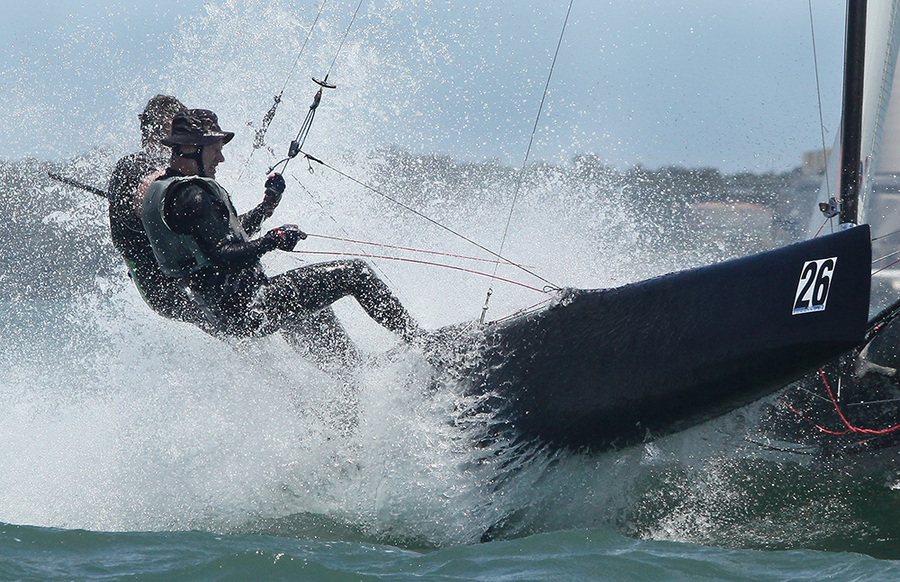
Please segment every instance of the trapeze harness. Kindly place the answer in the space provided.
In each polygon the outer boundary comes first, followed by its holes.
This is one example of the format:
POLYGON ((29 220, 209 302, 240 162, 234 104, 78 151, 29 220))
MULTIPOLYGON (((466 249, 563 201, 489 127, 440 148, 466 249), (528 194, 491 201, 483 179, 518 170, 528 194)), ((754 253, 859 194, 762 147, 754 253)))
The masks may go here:
POLYGON ((180 288, 190 301, 198 307, 205 317, 207 326, 218 332, 243 335, 252 324, 247 319, 246 305, 266 278, 258 261, 258 253, 250 262, 229 267, 214 263, 204 252, 194 236, 177 232, 171 228, 166 219, 167 200, 184 188, 199 187, 209 196, 213 205, 221 214, 221 219, 204 222, 204 227, 216 229, 210 235, 227 243, 246 243, 250 240, 226 192, 215 180, 196 176, 169 176, 154 181, 148 189, 142 210, 142 221, 161 272, 167 277, 178 281, 180 288))

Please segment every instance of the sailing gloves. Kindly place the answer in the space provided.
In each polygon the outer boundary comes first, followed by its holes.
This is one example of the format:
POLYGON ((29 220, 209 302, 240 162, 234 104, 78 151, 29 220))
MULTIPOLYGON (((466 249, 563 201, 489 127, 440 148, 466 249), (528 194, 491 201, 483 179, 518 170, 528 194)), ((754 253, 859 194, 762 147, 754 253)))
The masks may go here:
POLYGON ((282 175, 278 173, 273 173, 267 177, 265 184, 265 195, 263 203, 273 209, 279 204, 286 187, 285 181, 282 175))
POLYGON ((295 225, 285 225, 268 231, 262 238, 270 245, 270 250, 279 249, 285 251, 292 251, 295 247, 299 240, 305 240, 308 236, 295 225))
MULTIPOLYGON (((267 232, 262 238, 269 250, 279 249, 285 251, 292 251, 298 242, 307 238, 306 234, 295 225, 284 225, 267 232)), ((263 205, 272 211, 280 203, 286 184, 282 175, 278 173, 271 173, 265 183, 265 196, 263 205)))

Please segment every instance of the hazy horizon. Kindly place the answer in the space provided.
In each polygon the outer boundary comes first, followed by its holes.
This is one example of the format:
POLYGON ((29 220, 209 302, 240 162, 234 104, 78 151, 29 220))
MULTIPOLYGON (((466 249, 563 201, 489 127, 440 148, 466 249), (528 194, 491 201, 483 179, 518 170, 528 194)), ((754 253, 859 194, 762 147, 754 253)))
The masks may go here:
MULTIPOLYGON (((298 51, 321 5, 319 1, 253 0, 243 1, 162 0, 151 5, 109 0, 87 0, 76 5, 58 0, 41 3, 6 3, 0 10, 0 26, 10 46, 0 58, 6 89, 0 97, 0 158, 64 159, 95 147, 128 148, 137 143, 136 116, 148 98, 158 92, 176 94, 190 105, 217 109, 223 124, 235 129, 260 122, 275 94, 285 87, 284 102, 274 124, 299 125, 315 89, 308 77, 321 76, 338 55, 332 77, 339 89, 326 93, 318 118, 341 115, 350 123, 371 125, 365 143, 346 140, 340 133, 326 136, 344 149, 364 151, 394 145, 416 153, 448 154, 460 160, 497 160, 516 167, 522 164, 568 4, 543 0, 494 7, 462 1, 364 2, 340 54, 336 50, 358 2, 328 2, 300 61, 298 51)), ((574 2, 529 160, 559 163, 580 152, 597 155, 615 167, 676 165, 759 172, 779 171, 799 165, 802 153, 822 147, 808 3, 761 0, 736 4, 660 0, 614 5, 595 0, 574 2)), ((826 146, 831 146, 838 127, 844 9, 821 0, 813 2, 826 146)))

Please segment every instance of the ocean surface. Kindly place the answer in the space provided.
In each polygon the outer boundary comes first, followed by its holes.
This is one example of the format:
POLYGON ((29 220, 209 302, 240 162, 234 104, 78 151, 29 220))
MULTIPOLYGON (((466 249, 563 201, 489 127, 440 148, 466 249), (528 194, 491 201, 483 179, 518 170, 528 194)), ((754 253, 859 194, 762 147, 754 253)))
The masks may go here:
POLYGON ((105 533, 5 525, 0 525, 0 579, 11 580, 259 581, 296 580, 329 582, 358 581, 587 581, 645 582, 714 581, 890 581, 900 576, 900 564, 856 554, 803 551, 771 552, 724 550, 673 542, 631 540, 602 529, 545 533, 514 540, 420 552, 382 545, 353 542, 330 542, 263 536, 228 536, 198 532, 105 533))
MULTIPOLYGON (((3 263, 0 309, 0 580, 816 580, 896 580, 900 571, 900 478, 890 452, 877 463, 830 465, 760 447, 753 436, 764 403, 647 445, 599 454, 564 451, 508 438, 454 377, 433 368, 422 356, 373 324, 351 299, 334 306, 366 358, 363 365, 339 378, 323 373, 276 336, 247 342, 220 342, 187 325, 162 319, 145 306, 108 241, 104 200, 52 183, 45 174, 50 165, 27 161, 2 165, 3 263)), ((547 167, 531 174, 523 214, 507 250, 552 279, 583 287, 611 286, 739 252, 741 245, 644 235, 640 217, 598 200, 621 192, 594 175, 570 180, 561 168, 547 167), (548 232, 539 245, 521 232, 548 232), (659 253, 677 245, 685 252, 659 253), (611 220, 618 229, 599 228, 611 220)), ((508 185, 508 172, 493 165, 456 165, 427 156, 380 159, 372 181, 408 185, 408 201, 468 233, 487 228, 504 214, 493 195, 498 183, 508 185), (460 173, 470 176, 467 189, 454 182, 460 173)), ((326 181, 317 201, 287 195, 275 220, 301 222, 310 233, 470 255, 473 251, 363 191, 348 209, 339 184, 326 181)), ((441 267, 452 262, 475 272, 487 270, 478 260, 430 255, 429 264, 368 257, 427 329, 477 318, 487 287, 485 276, 441 267)), ((544 300, 543 294, 519 285, 497 284, 488 316, 498 318, 544 300)), ((420 260, 421 253, 312 237, 303 250, 406 256, 420 260)), ((99 185, 111 164, 109 154, 98 152, 54 166, 99 185)), ((264 260, 270 273, 322 259, 315 254, 275 255, 264 260)), ((253 204, 254 193, 236 189, 239 209, 253 204)), ((532 283, 523 274, 507 270, 505 278, 532 283)), ((767 244, 745 233, 732 239, 767 244)))
MULTIPOLYGON (((754 408, 643 446, 600 454, 570 452, 490 437, 495 418, 472 413, 478 406, 420 356, 372 324, 350 300, 335 305, 367 359, 349 378, 334 379, 299 357, 277 336, 247 343, 222 343, 187 325, 164 320, 145 307, 102 235, 104 203, 81 197, 82 207, 46 210, 38 223, 55 230, 59 248, 23 255, 6 269, 8 291, 0 310, 0 580, 774 580, 896 580, 900 572, 900 486, 892 462, 863 473, 774 453, 753 444, 754 408), (89 257, 79 273, 60 271, 33 288, 21 283, 43 263, 76 263, 81 255, 89 257)), ((382 267, 409 297, 432 296, 432 303, 409 302, 427 327, 437 327, 467 311, 443 274, 425 278, 412 267, 382 267)), ((293 256, 266 265, 271 271, 299 264, 293 256)), ((458 291, 478 307, 483 288, 458 291)), ((545 259, 545 248, 530 257, 536 264, 545 259)), ((37 179, 37 190, 53 189, 37 179)))

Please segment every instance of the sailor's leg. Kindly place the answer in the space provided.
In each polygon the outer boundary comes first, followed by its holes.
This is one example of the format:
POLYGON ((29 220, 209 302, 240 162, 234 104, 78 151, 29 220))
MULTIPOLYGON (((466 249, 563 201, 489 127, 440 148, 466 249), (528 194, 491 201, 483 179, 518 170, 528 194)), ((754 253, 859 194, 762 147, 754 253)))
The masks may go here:
POLYGON ((330 373, 337 373, 349 366, 356 366, 360 361, 359 353, 331 308, 327 307, 315 312, 294 312, 288 317, 282 316, 280 328, 285 339, 296 352, 315 361, 320 368, 330 373))
POLYGON ((339 394, 327 407, 329 417, 333 419, 335 428, 347 435, 358 423, 358 386, 354 371, 361 361, 359 353, 330 307, 326 307, 316 312, 295 315, 285 322, 281 329, 282 336, 296 352, 312 361, 319 369, 328 374, 341 385, 339 394))
POLYGON ((299 309, 307 311, 317 311, 348 295, 353 296, 370 317, 387 329, 398 334, 406 341, 413 339, 419 332, 418 326, 400 302, 365 262, 358 260, 345 260, 312 265, 292 270, 272 278, 265 292, 265 301, 278 303, 291 309, 299 309))

